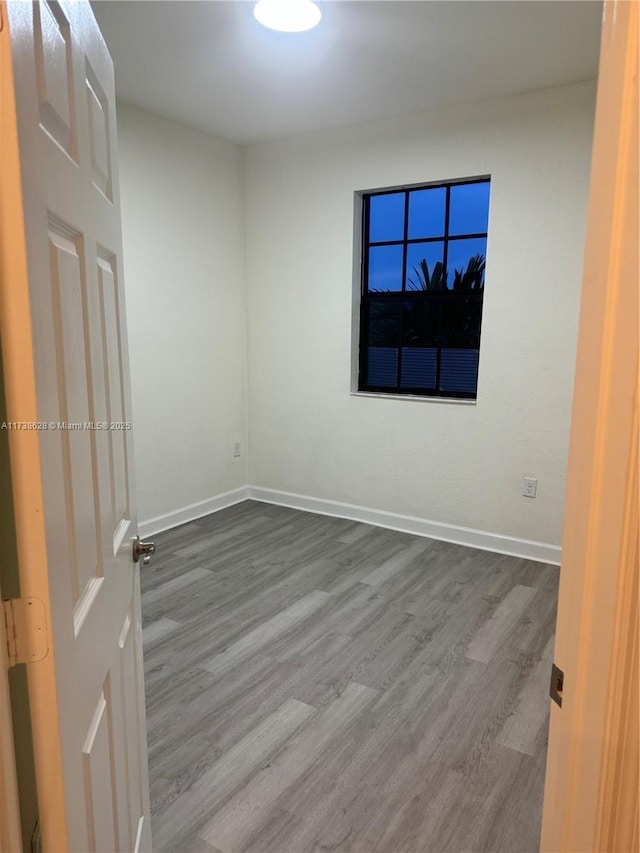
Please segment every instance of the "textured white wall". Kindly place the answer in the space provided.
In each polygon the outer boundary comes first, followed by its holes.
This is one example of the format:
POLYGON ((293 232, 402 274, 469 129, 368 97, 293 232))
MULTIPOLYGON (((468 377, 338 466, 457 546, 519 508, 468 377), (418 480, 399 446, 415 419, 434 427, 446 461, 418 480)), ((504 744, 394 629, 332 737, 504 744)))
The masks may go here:
POLYGON ((245 150, 245 230, 249 356, 250 477, 252 484, 550 543, 560 544, 594 106, 595 84, 588 83, 432 112, 417 116, 254 145, 245 150), (492 174, 487 271, 477 405, 368 398, 350 395, 354 191, 478 175, 492 174), (523 475, 538 477, 538 496, 534 501, 521 496, 523 475))
POLYGON ((121 103, 118 107, 120 173, 126 294, 131 368, 139 518, 146 520, 246 484, 246 322, 242 234, 241 153, 238 147, 121 103), (231 459, 234 435, 243 440, 243 455, 239 461, 231 459))

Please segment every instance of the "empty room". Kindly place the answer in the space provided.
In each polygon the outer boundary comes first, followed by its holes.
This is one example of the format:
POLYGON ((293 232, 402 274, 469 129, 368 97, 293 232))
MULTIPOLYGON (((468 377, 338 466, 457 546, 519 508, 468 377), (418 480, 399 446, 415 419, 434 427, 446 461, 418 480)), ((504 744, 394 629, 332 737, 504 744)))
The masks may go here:
POLYGON ((637 682, 622 674, 599 704, 586 688, 602 672, 632 673, 634 629, 633 485, 637 464, 633 448, 634 281, 634 159, 632 66, 638 4, 573 0, 392 0, 161 0, 9 3, 2 46, 3 268, 14 284, 2 292, 2 521, 8 557, 0 575, 7 638, 1 700, 13 725, 3 734, 2 849, 192 853, 521 853, 575 849, 623 851, 634 830, 610 791, 624 791, 638 758, 630 736, 637 682))

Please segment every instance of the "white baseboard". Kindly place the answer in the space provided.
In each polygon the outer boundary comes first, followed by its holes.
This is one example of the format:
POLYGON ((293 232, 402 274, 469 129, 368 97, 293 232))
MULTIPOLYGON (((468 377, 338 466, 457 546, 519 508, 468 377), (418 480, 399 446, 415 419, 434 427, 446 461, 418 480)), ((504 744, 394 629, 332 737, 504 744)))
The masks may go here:
POLYGON ((435 521, 323 499, 254 486, 245 486, 142 522, 139 526, 139 534, 142 539, 218 511, 248 499, 289 507, 300 510, 352 520, 386 528, 475 548, 528 559, 549 564, 560 565, 561 547, 545 543, 517 538, 435 521))
POLYGON ((249 495, 249 487, 245 486, 229 491, 160 516, 139 523, 139 537, 144 538, 165 531, 185 523, 192 521, 248 499, 249 495))
POLYGON ((528 559, 549 564, 560 565, 561 547, 550 544, 496 534, 474 529, 343 503, 249 485, 247 498, 320 514, 343 518, 484 550, 528 559))

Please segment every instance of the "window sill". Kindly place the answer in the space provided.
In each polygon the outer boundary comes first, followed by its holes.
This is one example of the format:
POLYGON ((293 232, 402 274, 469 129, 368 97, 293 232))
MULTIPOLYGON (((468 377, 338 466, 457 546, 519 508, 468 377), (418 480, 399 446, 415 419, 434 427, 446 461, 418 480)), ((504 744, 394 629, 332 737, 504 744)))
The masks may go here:
POLYGON ((396 394, 389 394, 376 392, 356 391, 351 391, 349 396, 358 397, 385 399, 422 402, 427 403, 438 403, 468 406, 475 406, 478 399, 457 398, 434 396, 431 397, 427 396, 396 394))

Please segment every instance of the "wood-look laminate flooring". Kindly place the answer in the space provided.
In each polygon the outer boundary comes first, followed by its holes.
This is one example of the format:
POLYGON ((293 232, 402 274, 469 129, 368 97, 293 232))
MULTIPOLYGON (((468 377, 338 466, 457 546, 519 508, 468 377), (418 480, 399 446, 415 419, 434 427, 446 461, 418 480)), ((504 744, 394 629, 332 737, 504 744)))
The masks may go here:
POLYGON ((557 596, 558 568, 357 523, 249 501, 157 536, 155 561, 141 573, 153 837, 155 851, 206 853, 424 853, 476 851, 519 853, 538 850, 549 706, 548 689, 557 596))

